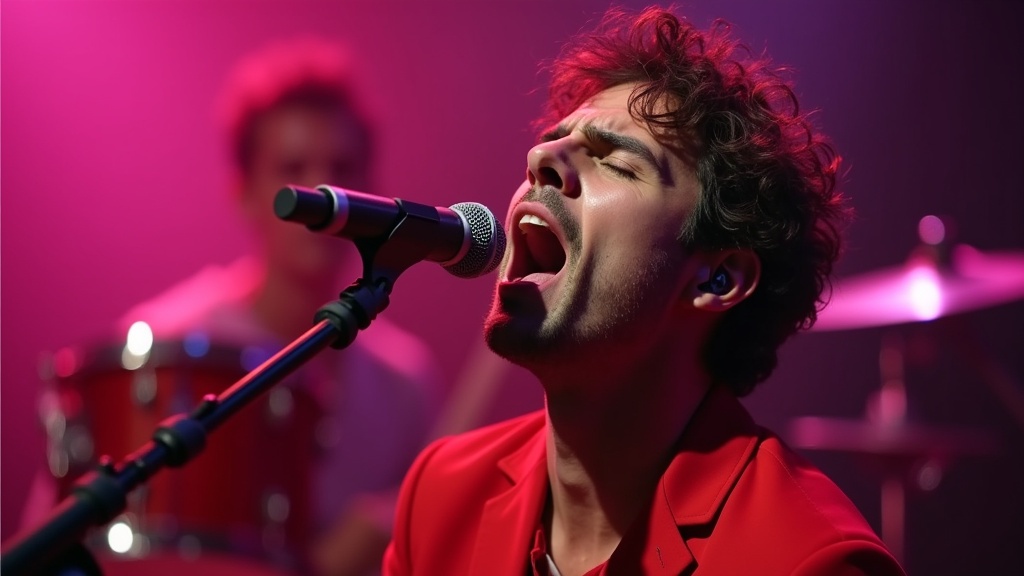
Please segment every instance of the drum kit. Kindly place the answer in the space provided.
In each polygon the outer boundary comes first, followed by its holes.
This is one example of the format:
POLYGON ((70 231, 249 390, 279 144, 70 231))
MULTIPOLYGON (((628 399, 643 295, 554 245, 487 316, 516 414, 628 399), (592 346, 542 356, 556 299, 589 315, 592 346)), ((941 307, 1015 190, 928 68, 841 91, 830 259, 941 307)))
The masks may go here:
MULTIPOLYGON (((277 386, 208 439, 204 450, 185 467, 165 470, 129 495, 127 509, 101 531, 90 534, 85 542, 105 575, 146 573, 150 576, 190 573, 196 576, 219 574, 283 575, 300 565, 298 547, 308 541, 311 510, 306 499, 315 447, 315 429, 321 409, 294 377, 277 386)), ((62 348, 44 363, 44 378, 48 384, 40 411, 47 435, 47 464, 61 500, 72 492, 76 479, 96 466, 98 456, 130 454, 144 444, 167 416, 192 411, 207 394, 218 394, 268 357, 274 351, 212 343, 203 332, 194 332, 179 340, 153 342, 151 333, 139 340, 139 322, 129 332, 126 344, 62 348)))
MULTIPOLYGON (((881 476, 881 537, 896 557, 901 558, 904 552, 905 494, 908 485, 927 491, 937 488, 944 470, 954 458, 967 455, 991 455, 997 451, 997 440, 988 431, 945 426, 939 427, 909 422, 904 374, 905 342, 894 330, 883 336, 879 356, 880 386, 868 400, 863 419, 808 416, 791 420, 787 437, 793 446, 809 450, 828 450, 854 455, 869 463, 881 476)), ((964 244, 950 246, 946 239, 947 222, 935 216, 925 216, 917 226, 921 243, 904 264, 838 280, 831 301, 821 313, 812 331, 833 331, 896 326, 936 320, 1024 299, 1024 251, 983 252, 964 244)), ((956 343, 983 366, 979 375, 1024 430, 1024 392, 993 359, 986 357, 974 340, 961 336, 956 343)))

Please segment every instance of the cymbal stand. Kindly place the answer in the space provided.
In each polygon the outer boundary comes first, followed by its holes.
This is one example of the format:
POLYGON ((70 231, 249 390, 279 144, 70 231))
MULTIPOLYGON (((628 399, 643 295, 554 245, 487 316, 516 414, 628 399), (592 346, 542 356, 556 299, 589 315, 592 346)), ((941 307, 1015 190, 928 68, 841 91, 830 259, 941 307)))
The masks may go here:
MULTIPOLYGON (((883 338, 879 356, 879 365, 881 380, 881 388, 868 399, 866 414, 867 420, 885 429, 889 429, 903 425, 906 419, 907 405, 906 391, 904 379, 904 355, 902 342, 894 332, 883 338)), ((881 485, 881 537, 897 560, 902 562, 904 557, 905 516, 905 496, 904 475, 900 469, 887 465, 881 485)))

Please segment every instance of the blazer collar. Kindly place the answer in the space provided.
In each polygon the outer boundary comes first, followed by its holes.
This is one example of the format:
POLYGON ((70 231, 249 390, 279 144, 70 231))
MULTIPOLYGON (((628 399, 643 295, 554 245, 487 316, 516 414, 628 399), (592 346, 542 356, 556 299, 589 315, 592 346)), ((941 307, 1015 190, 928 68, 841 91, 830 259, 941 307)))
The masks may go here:
POLYGON ((645 516, 637 519, 625 536, 609 562, 607 575, 634 574, 638 565, 644 574, 687 574, 699 550, 692 550, 682 532, 683 528, 712 522, 755 450, 758 440, 758 429, 737 399, 724 389, 711 389, 687 426, 679 441, 676 454, 663 475, 645 516))
POLYGON ((691 526, 711 522, 722 506, 731 490, 754 454, 759 441, 760 431, 746 410, 732 394, 723 388, 713 387, 692 418, 681 439, 677 453, 663 475, 661 485, 666 504, 678 526, 691 526))
MULTIPOLYGON (((712 522, 755 451, 759 440, 759 429, 739 401, 726 390, 716 387, 711 389, 691 419, 678 444, 677 452, 664 473, 645 516, 637 519, 610 560, 607 574, 628 574, 639 564, 646 574, 682 574, 695 559, 679 529, 712 522)), ((498 466, 509 482, 509 488, 488 501, 484 507, 470 573, 519 576, 525 573, 528 554, 548 490, 544 435, 546 427, 542 424, 529 441, 499 462, 498 466)))

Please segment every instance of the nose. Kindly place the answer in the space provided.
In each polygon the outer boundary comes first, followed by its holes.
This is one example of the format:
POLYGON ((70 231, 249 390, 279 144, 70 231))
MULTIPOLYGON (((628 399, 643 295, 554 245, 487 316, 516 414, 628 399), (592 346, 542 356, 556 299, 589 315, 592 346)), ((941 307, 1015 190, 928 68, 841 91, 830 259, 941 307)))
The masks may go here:
POLYGON ((567 137, 556 140, 540 143, 529 150, 527 161, 527 178, 532 187, 549 186, 556 189, 565 196, 572 197, 578 196, 580 192, 580 185, 577 171, 574 167, 570 158, 572 144, 567 137))

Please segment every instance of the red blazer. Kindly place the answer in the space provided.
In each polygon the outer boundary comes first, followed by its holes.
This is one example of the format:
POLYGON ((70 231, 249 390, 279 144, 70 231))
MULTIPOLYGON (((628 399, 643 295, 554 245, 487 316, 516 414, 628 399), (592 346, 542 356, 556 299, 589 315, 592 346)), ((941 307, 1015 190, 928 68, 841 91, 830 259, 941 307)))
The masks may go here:
MULTIPOLYGON (((903 571, 846 496, 829 479, 767 431, 756 426, 742 405, 726 391, 712 390, 690 422, 644 516, 632 526, 609 561, 605 574, 633 576, 638 574, 737 575, 903 575, 903 571)), ((524 576, 548 489, 545 455, 545 417, 542 411, 467 433, 438 440, 423 451, 406 477, 399 498, 394 538, 384 559, 384 575, 457 576, 524 576)))

